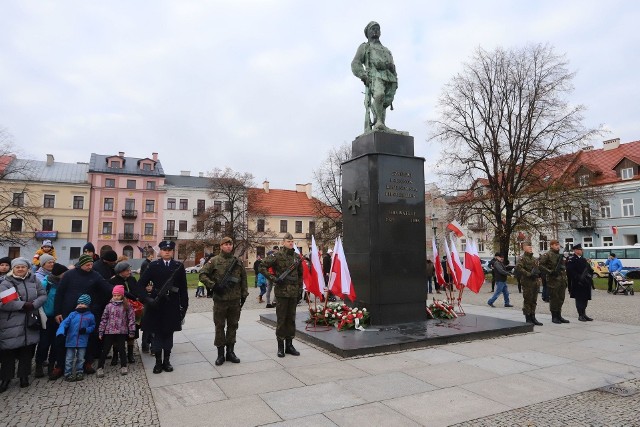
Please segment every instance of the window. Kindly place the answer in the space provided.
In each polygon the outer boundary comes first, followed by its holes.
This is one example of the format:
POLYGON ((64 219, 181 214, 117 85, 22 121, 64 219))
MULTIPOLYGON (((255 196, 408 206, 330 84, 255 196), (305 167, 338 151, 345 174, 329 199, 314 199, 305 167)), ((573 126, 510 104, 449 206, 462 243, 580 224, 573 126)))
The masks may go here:
POLYGON ((136 180, 127 180, 127 189, 136 189, 136 180))
POLYGON ((588 185, 589 181, 589 175, 585 175, 580 175, 578 178, 578 182, 580 186, 584 186, 588 185))
POLYGON ((461 252, 465 252, 466 250, 466 246, 467 244, 466 239, 460 239, 461 247, 461 252))
POLYGON ((8 257, 12 258, 12 259, 20 257, 20 247, 9 247, 8 252, 8 257))
POLYGON ((313 235, 315 234, 315 221, 309 221, 309 233, 313 235))
POLYGON ((621 170, 621 179, 625 180, 632 179, 634 174, 633 173, 633 168, 625 168, 621 170))
POLYGON ((602 239, 602 246, 606 247, 609 246, 613 246, 613 236, 603 236, 602 239))
POLYGON ((265 230, 265 220, 263 219, 258 219, 257 222, 257 231, 260 232, 264 232, 265 230))
POLYGON ((622 201, 622 213, 624 217, 629 217, 634 216, 634 206, 633 199, 629 198, 623 198, 622 201))
POLYGON ((581 218, 583 227, 584 226, 590 226, 591 224, 591 212, 589 207, 588 206, 584 206, 583 205, 581 214, 582 213, 581 218))
POLYGON ((217 212, 221 211, 222 209, 222 202, 220 201, 214 201, 214 211, 217 212))
POLYGON ((135 199, 125 199, 125 210, 127 211, 131 211, 135 210, 135 199))
POLYGON ((586 248, 587 247, 593 247, 593 237, 583 237, 583 241, 582 246, 586 248))
POLYGON ((152 169, 151 164, 147 163, 143 163, 142 165, 142 169, 146 171, 151 171, 152 169))
POLYGON ((151 213, 155 212, 155 201, 153 200, 146 200, 145 205, 145 212, 147 212, 151 213))
POLYGON ((282 233, 286 233, 287 231, 287 220, 280 220, 280 232, 282 233))
POLYGON ((82 232, 82 220, 72 220, 71 225, 71 232, 82 232))
POLYGON ((134 223, 125 223, 124 226, 124 233, 128 236, 132 236, 134 233, 134 223))
POLYGON ((216 232, 220 232, 221 230, 222 225, 221 221, 215 221, 214 224, 213 231, 216 232))
POLYGON ((302 221, 295 221, 295 233, 302 233, 302 221))
POLYGON ((196 223, 196 231, 199 232, 204 232, 204 221, 200 220, 199 219, 196 223))
POLYGON ((182 210, 188 210, 188 199, 180 199, 179 202, 179 209, 182 210))
POLYGON ((45 194, 44 197, 44 203, 43 207, 46 208, 54 208, 55 206, 55 195, 51 195, 45 194))
POLYGON ((144 235, 149 236, 153 236, 154 234, 154 224, 152 223, 145 223, 144 226, 144 235))
POLYGON ((22 219, 16 218, 12 218, 11 220, 10 231, 14 232, 18 232, 22 231, 22 219))
POLYGON ((111 235, 113 230, 112 225, 114 223, 110 222, 103 222, 102 233, 104 235, 111 235))
POLYGON ((568 252, 569 251, 572 249, 574 243, 574 239, 572 237, 570 238, 565 238, 564 241, 565 243, 564 250, 568 252))
POLYGON ((232 206, 230 201, 225 201, 224 204, 224 210, 226 211, 230 211, 232 210, 232 206))
POLYGON ((16 207, 23 207, 24 205, 24 194, 23 192, 21 193, 13 193, 13 200, 12 205, 16 207))
POLYGON ((114 199, 112 198, 104 198, 103 210, 106 211, 113 211, 114 209, 114 199))
POLYGON ((184 220, 180 220, 178 225, 179 227, 179 231, 186 232, 187 230, 187 221, 184 220))
POLYGON ((264 258, 265 254, 265 247, 263 246, 260 246, 256 247, 256 255, 261 257, 264 258))
POLYGON ((199 215, 205 212, 205 200, 201 199, 198 199, 197 202, 197 214, 199 215))
POLYGON ((565 212, 562 212, 562 217, 563 221, 567 222, 571 220, 571 212, 567 211, 563 211, 565 212))
POLYGON ((604 218, 610 218, 611 216, 611 206, 609 201, 605 201, 607 202, 602 202, 600 208, 601 217, 604 218))
POLYGON ((74 196, 73 203, 73 209, 83 209, 84 201, 84 196, 74 196))
POLYGON ((70 251, 69 254, 70 260, 72 260, 79 259, 81 252, 81 247, 70 247, 70 251))
POLYGON ((539 251, 548 251, 548 239, 546 235, 539 234, 539 251))
POLYGON ((170 231, 174 231, 175 229, 175 220, 167 220, 167 230, 170 231))
POLYGON ((43 219, 42 222, 42 231, 53 231, 53 219, 43 219))
POLYGON ((154 181, 147 181, 146 184, 146 189, 149 190, 155 190, 156 186, 156 182, 154 181))
POLYGON ((115 179, 110 178, 106 178, 105 181, 105 187, 108 188, 115 188, 115 179))
POLYGON ((175 210, 176 208, 176 199, 174 198, 168 198, 167 201, 167 209, 170 210, 175 210))
POLYGON ((116 161, 112 160, 110 164, 110 167, 113 168, 121 168, 121 163, 120 161, 116 161))
POLYGON ((485 250, 485 242, 482 240, 478 240, 477 243, 477 251, 480 252, 484 252, 485 250))

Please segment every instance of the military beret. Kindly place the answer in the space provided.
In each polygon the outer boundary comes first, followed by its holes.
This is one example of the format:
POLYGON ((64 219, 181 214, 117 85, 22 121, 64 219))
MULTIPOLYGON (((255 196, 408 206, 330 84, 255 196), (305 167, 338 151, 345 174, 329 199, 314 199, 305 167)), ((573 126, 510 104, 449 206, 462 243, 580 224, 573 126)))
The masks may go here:
POLYGON ((173 241, 163 241, 159 243, 159 245, 160 249, 173 250, 175 249, 175 242, 173 241))
POLYGON ((233 244, 233 240, 229 237, 223 237, 220 242, 220 245, 227 244, 225 243, 229 243, 233 244))
POLYGON ((291 233, 288 233, 288 232, 284 234, 283 239, 284 240, 293 240, 294 238, 291 233))
POLYGON ((525 246, 532 246, 532 242, 528 240, 526 241, 524 241, 523 244, 525 246))
POLYGON ((365 27, 364 31, 365 37, 368 37, 368 33, 369 29, 375 25, 376 25, 379 27, 380 27, 379 23, 375 22, 376 21, 372 21, 365 27))

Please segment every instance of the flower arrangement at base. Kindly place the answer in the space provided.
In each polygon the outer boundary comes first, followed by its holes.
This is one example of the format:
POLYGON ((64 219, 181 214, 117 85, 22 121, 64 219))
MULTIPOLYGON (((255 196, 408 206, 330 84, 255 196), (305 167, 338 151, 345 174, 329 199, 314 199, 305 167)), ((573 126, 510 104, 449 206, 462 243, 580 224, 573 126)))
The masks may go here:
POLYGON ((369 311, 365 308, 350 307, 345 304, 336 302, 330 302, 325 306, 309 307, 310 315, 306 322, 324 325, 336 326, 339 332, 345 329, 359 329, 364 325, 369 323, 370 315, 369 311))
POLYGON ((432 319, 451 319, 456 318, 459 316, 455 313, 453 304, 452 304, 447 301, 441 301, 434 298, 432 303, 428 306, 427 311, 428 316, 432 319))

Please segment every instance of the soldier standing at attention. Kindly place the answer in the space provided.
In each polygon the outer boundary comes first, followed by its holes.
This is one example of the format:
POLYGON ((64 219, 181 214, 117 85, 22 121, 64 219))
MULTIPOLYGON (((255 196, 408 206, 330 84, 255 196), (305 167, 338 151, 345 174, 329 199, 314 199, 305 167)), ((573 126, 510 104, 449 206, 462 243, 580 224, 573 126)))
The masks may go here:
POLYGON ((188 308, 188 298, 186 274, 183 264, 173 259, 175 246, 175 241, 163 241, 159 243, 160 253, 160 258, 150 263, 138 283, 140 289, 145 289, 150 282, 154 285, 150 295, 145 294, 140 296, 145 303, 145 314, 142 321, 142 328, 145 332, 153 334, 152 351, 155 355, 156 363, 153 369, 153 373, 158 374, 163 371, 172 372, 173 368, 170 362, 170 356, 173 345, 173 332, 181 330, 182 322, 188 308))
POLYGON ((292 342, 296 329, 295 324, 296 308, 302 284, 303 273, 299 255, 293 249, 294 243, 293 236, 289 233, 285 233, 283 240, 283 244, 279 251, 268 257, 261 263, 260 272, 274 283, 277 300, 276 311, 277 321, 276 334, 278 345, 277 357, 285 357, 285 353, 297 356, 301 355, 293 346, 292 342), (273 267, 274 275, 269 272, 269 267, 273 267))
POLYGON ((213 315, 215 327, 215 336, 214 343, 219 353, 214 365, 222 365, 225 361, 225 345, 226 347, 226 360, 237 364, 241 360, 234 354, 234 348, 241 311, 248 295, 248 289, 246 271, 240 260, 233 255, 233 240, 229 237, 224 237, 220 243, 220 253, 209 261, 200 271, 199 279, 209 289, 213 291, 213 315), (225 333, 225 323, 227 328, 225 333))
POLYGON ((566 273, 566 269, 563 258, 563 254, 560 251, 560 245, 559 241, 554 239, 550 243, 550 250, 541 256, 539 263, 539 268, 547 276, 547 285, 549 297, 550 310, 552 315, 552 322, 556 324, 565 323, 571 323, 565 319, 561 315, 562 306, 565 299, 567 284, 566 273))
POLYGON ((540 276, 540 271, 538 267, 538 262, 533 256, 533 251, 531 242, 527 241, 523 243, 523 249, 524 253, 518 260, 515 268, 517 277, 519 277, 523 292, 523 312, 527 323, 531 323, 537 326, 542 326, 543 324, 537 320, 535 316, 537 303, 537 299, 539 288, 539 284, 538 280, 540 276))

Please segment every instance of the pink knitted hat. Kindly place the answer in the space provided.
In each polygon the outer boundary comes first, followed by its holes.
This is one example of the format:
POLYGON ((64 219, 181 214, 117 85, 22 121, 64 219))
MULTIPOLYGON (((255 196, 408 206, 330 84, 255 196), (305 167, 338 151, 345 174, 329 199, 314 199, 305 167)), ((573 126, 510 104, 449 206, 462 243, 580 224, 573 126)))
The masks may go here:
POLYGON ((124 296, 125 292, 124 286, 122 285, 116 285, 113 289, 112 294, 115 295, 120 295, 124 296))

